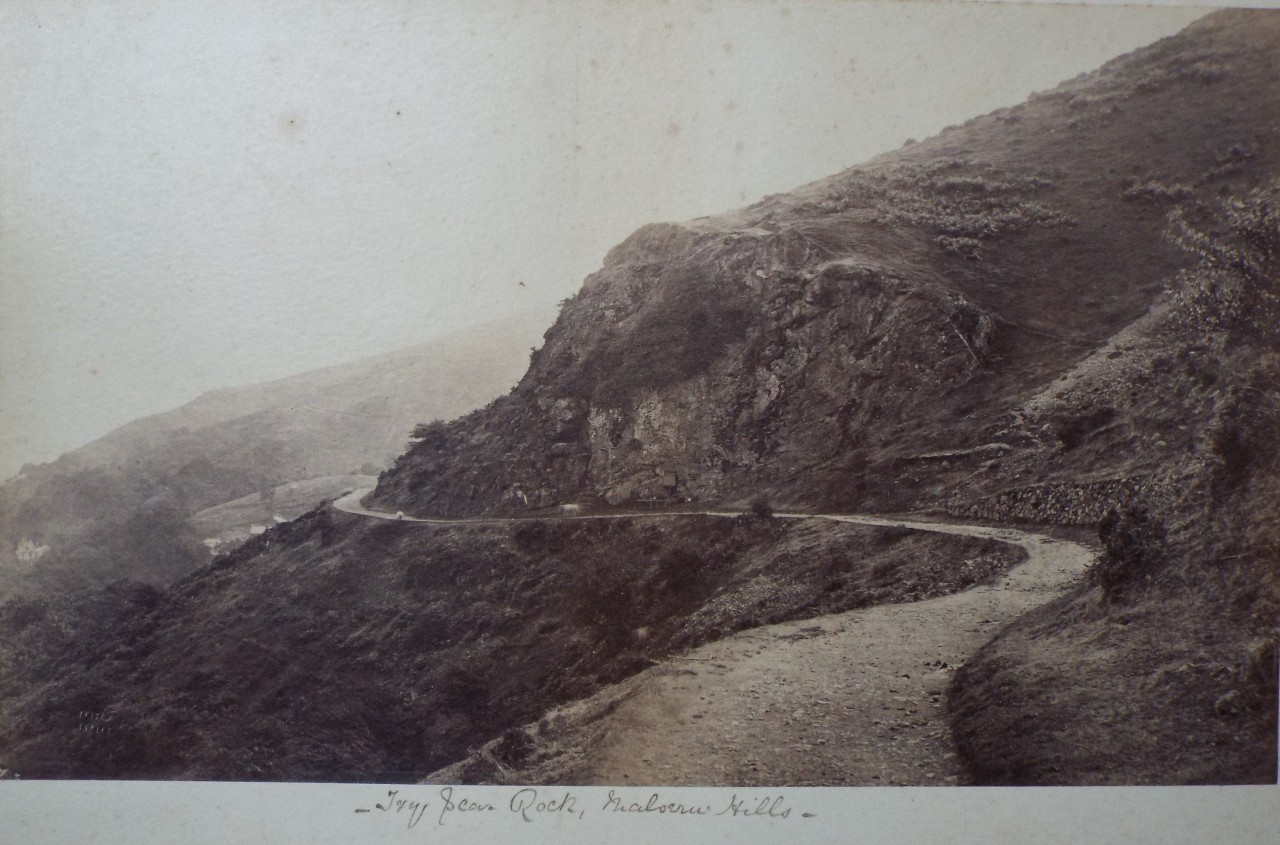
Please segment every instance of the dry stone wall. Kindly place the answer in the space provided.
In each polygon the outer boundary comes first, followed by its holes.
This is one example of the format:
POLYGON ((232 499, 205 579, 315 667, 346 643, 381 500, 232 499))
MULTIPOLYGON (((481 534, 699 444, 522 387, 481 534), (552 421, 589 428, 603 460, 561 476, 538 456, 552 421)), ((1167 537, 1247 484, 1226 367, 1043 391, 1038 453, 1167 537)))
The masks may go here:
POLYGON ((1082 483, 1049 482, 1007 490, 973 501, 953 496, 945 505, 946 512, 959 516, 972 517, 1001 522, 1034 522, 1078 526, 1096 526, 1110 509, 1141 504, 1158 507, 1165 497, 1165 491, 1146 476, 1112 478, 1082 483))

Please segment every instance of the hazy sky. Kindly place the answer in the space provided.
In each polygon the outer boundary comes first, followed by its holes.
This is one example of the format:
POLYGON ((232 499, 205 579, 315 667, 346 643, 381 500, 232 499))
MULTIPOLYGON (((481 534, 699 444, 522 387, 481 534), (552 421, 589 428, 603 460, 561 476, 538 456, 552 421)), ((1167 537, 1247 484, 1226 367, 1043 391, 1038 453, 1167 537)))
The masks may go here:
POLYGON ((161 3, 2 0, 0 9, 0 478, 25 461, 46 461, 133 418, 173 407, 211 388, 259 381, 405 346, 496 316, 530 311, 546 322, 611 247, 642 223, 721 212, 826 175, 1047 87, 1178 29, 1203 12, 1173 9, 839 2, 827 0, 679 2, 487 1, 161 3))

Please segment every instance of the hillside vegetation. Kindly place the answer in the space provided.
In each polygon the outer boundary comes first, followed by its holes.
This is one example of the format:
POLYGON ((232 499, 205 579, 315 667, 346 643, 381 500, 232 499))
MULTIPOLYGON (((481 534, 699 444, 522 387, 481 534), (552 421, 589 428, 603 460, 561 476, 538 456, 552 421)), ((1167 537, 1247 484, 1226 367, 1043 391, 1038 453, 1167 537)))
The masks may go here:
POLYGON ((341 478, 324 487, 299 510, 291 500, 295 488, 275 489, 294 482, 355 473, 377 473, 405 448, 411 428, 424 418, 455 416, 491 400, 516 382, 539 327, 527 321, 512 320, 389 354, 258 385, 211 392, 176 410, 137 420, 49 464, 24 467, 22 474, 0 487, 0 600, 14 594, 38 600, 68 589, 94 589, 120 578, 161 585, 209 561, 209 551, 200 541, 234 526, 215 520, 189 521, 195 513, 247 496, 257 496, 272 513, 296 516, 344 489, 341 478))
POLYGON ((938 486, 941 466, 925 456, 965 448, 1020 450, 1029 443, 997 426, 1031 396, 1144 314, 1190 257, 1167 237, 1170 212, 1182 207, 1190 217, 1274 177, 1280 145, 1277 26, 1272 12, 1214 14, 1179 34, 1031 99, 797 190, 719 217, 645 227, 614 249, 563 310, 516 391, 411 448, 382 479, 373 502, 419 515, 514 511, 567 501, 624 502, 660 498, 711 500, 768 488, 805 505, 889 509, 916 505, 938 486))
POLYGON ((653 659, 751 626, 877 603, 910 600, 964 588, 1018 563, 1020 550, 987 541, 941 538, 909 531, 757 518, 673 517, 440 528, 364 519, 323 509, 268 532, 163 593, 146 587, 95 599, 95 605, 19 615, 10 603, 0 622, 7 643, 0 685, 0 741, 4 764, 28 777, 70 777, 412 781, 461 757, 491 737, 648 666, 653 659), (94 616, 99 619, 88 630, 67 630, 67 622, 94 616))
MULTIPOLYGON (((1280 165, 1280 11, 1226 11, 1043 94, 784 195, 714 218, 646 226, 617 247, 562 310, 512 392, 451 422, 420 418, 416 441, 382 476, 367 506, 419 516, 511 515, 512 521, 441 526, 370 519, 320 507, 161 589, 123 585, 50 603, 12 601, 0 608, 0 764, 32 776, 405 780, 448 767, 479 747, 520 756, 518 727, 641 671, 655 660, 752 626, 962 590, 1012 566, 1007 546, 885 529, 770 518, 771 508, 920 510, 958 522, 1036 523, 1042 532, 1096 535, 1103 552, 1084 584, 1006 628, 958 671, 949 700, 956 744, 975 781, 1016 784, 1274 782, 1280 487, 1275 449, 1280 382, 1276 188, 1280 165), (691 509, 758 502, 754 516, 539 520, 564 503, 616 511, 679 503, 691 509)), ((254 492, 229 486, 204 508, 254 492)))
POLYGON ((1175 292, 1108 352, 1087 360, 1033 403, 1043 418, 1097 421, 1041 459, 1051 476, 1073 475, 1107 455, 1125 455, 1133 475, 1131 490, 1100 524, 1105 550, 1090 582, 1054 605, 1032 612, 995 639, 959 675, 952 702, 960 748, 981 780, 992 783, 1195 783, 1274 782, 1276 776, 1277 622, 1280 617, 1280 461, 1273 446, 1280 441, 1280 188, 1280 183, 1226 207, 1216 238, 1182 227, 1181 241, 1200 258, 1200 265, 1181 279, 1175 292))

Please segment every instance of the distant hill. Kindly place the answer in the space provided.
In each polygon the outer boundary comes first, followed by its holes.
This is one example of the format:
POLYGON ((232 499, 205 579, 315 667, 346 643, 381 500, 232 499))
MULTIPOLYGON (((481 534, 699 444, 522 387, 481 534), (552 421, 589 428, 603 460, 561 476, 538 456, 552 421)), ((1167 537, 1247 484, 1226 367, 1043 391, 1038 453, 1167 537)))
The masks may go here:
POLYGON ((691 646, 752 625, 962 589, 1013 564, 997 550, 887 529, 841 530, 767 518, 771 506, 925 510, 971 520, 1051 524, 1063 532, 1096 533, 1103 555, 1074 591, 1011 624, 966 663, 949 695, 956 743, 975 781, 994 783, 1274 783, 1280 540, 1276 534, 1280 375, 1280 11, 1224 11, 1044 94, 791 192, 715 218, 645 227, 614 249, 557 318, 518 386, 483 408, 432 426, 381 477, 367 504, 417 515, 535 514, 556 504, 645 509, 656 503, 757 503, 757 516, 434 525, 376 520, 323 507, 271 529, 163 591, 116 587, 70 608, 16 601, 1 607, 0 763, 38 776, 413 780, 485 746, 520 758, 521 726, 691 646), (110 716, 112 731, 76 733, 68 713, 110 716))
POLYGON ((209 560, 210 551, 200 542, 218 531, 248 530, 248 525, 188 523, 192 514, 255 494, 269 511, 278 486, 311 480, 311 502, 278 503, 291 518, 344 489, 344 474, 376 474, 406 447, 413 426, 436 418, 449 419, 486 403, 516 383, 543 328, 534 320, 516 319, 488 325, 395 352, 257 385, 214 391, 172 411, 140 419, 48 464, 25 467, 21 476, 0 487, 0 596, 97 585, 125 577, 159 585, 209 560))

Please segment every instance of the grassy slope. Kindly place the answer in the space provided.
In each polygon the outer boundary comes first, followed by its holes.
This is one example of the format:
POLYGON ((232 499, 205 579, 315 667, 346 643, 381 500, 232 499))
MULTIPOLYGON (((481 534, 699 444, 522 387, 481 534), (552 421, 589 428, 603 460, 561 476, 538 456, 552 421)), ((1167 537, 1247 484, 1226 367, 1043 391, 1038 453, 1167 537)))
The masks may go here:
MULTIPOLYGON (((628 395, 656 390, 688 425, 666 441, 698 442, 700 421, 730 408, 713 448, 693 463, 741 490, 764 479, 798 498, 845 503, 929 498, 948 477, 932 468, 897 476, 900 490, 865 489, 866 479, 907 451, 973 443, 1145 310, 1185 256, 1164 237, 1168 212, 1263 182, 1277 171, 1280 89, 1275 83, 1280 15, 1231 12, 1041 97, 798 191, 719 219, 643 230, 616 251, 565 310, 515 393, 420 444, 382 481, 381 500, 423 510, 496 506, 513 479, 544 478, 553 495, 582 491, 572 447, 590 440, 590 408, 630 412, 628 395), (758 396, 757 374, 779 376, 778 396, 755 417, 743 413, 758 396), (715 309, 687 309, 690 288, 715 309), (758 291, 740 284, 758 269, 766 272, 758 291)), ((51 656, 40 611, 12 605, 5 637, 18 645, 0 713, 5 763, 33 775, 403 778, 425 772, 505 728, 631 672, 652 656, 761 621, 840 608, 968 582, 936 564, 949 553, 921 537, 887 541, 870 530, 693 521, 498 530, 377 525, 321 511, 268 534, 107 627, 51 656), (75 733, 80 710, 112 716, 106 734, 75 733)), ((1229 435, 1216 453, 1238 495, 1169 505, 1164 563, 1102 614, 1087 591, 1018 625, 973 664, 956 696, 957 734, 975 767, 992 780, 1099 776, 1111 762, 1118 780, 1177 769, 1178 729, 1203 725, 1205 701, 1236 733, 1203 730, 1219 778, 1253 779, 1264 752, 1259 692, 1245 683, 1265 662, 1273 545, 1230 549, 1276 512, 1271 471, 1261 464, 1243 476, 1229 435), (1155 626, 1174 612, 1188 620, 1165 653, 1155 626), (1150 725, 1161 726, 1151 754, 1133 750, 1150 725), (1062 763, 1082 736, 1089 739, 1075 769, 1062 763), (1032 631, 1053 647, 1041 661, 1032 631), (1108 742, 1132 753, 1109 758, 1108 742)), ((1230 432, 1197 368, 1173 353, 1184 391, 1205 434, 1230 432)), ((1086 437, 1082 447, 1049 463, 1087 474, 1116 459, 1164 465, 1171 452, 1120 453, 1086 437)), ((1046 472, 1038 445, 1017 466, 1046 472)), ((618 470, 654 478, 620 452, 618 470)), ((623 416, 618 442, 645 432, 623 416)), ((1214 486, 1209 465, 1195 483, 1214 486)), ((1239 361, 1262 360, 1255 345, 1239 361)))
POLYGON ((1279 16, 1268 11, 1216 14, 1179 34, 1014 108, 988 115, 825 180, 716 218, 646 227, 617 248, 563 311, 515 393, 411 449, 381 481, 376 501, 415 513, 456 513, 517 508, 516 487, 542 504, 597 496, 612 499, 653 494, 655 470, 676 468, 687 493, 707 500, 765 485, 801 501, 847 507, 902 507, 930 483, 924 473, 894 473, 895 458, 982 442, 995 421, 1142 314, 1186 256, 1165 238, 1168 211, 1260 185, 1275 174, 1280 154, 1279 16))
POLYGON ((1061 601, 1028 615, 994 640, 957 677, 952 699, 956 739, 977 777, 988 783, 1274 783, 1276 778, 1277 624, 1280 611, 1280 461, 1274 450, 1280 433, 1280 184, 1229 211, 1220 235, 1187 239, 1203 257, 1203 267, 1181 280, 1179 292, 1105 356, 1084 362, 1073 376, 1051 389, 1045 403, 1053 412, 1077 419, 1095 418, 1105 407, 1108 423, 1041 457, 1040 473, 1076 476, 1098 453, 1115 455, 1132 471, 1147 472, 1144 493, 1102 525, 1106 551, 1092 581, 1061 601))
POLYGON ((649 665, 651 659, 755 624, 960 589, 1018 562, 1018 551, 999 544, 829 523, 693 517, 438 528, 387 523, 322 510, 250 541, 241 551, 159 595, 142 596, 105 631, 77 640, 36 612, 1 618, 14 655, 0 692, 0 741, 4 764, 30 777, 150 777, 404 781, 423 776, 504 731, 649 665), (75 732, 79 712, 102 713, 105 733, 75 732), (71 639, 52 660, 43 638, 71 639))
POLYGON ((303 515, 316 507, 317 503, 333 499, 351 490, 367 488, 374 483, 375 477, 363 475, 339 475, 307 479, 278 486, 267 495, 256 493, 200 511, 189 518, 186 523, 206 542, 216 541, 215 552, 228 551, 250 537, 254 526, 270 526, 279 519, 290 520, 303 515))

